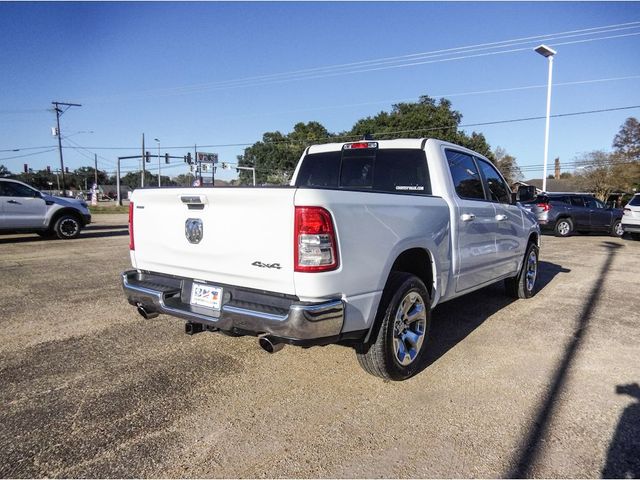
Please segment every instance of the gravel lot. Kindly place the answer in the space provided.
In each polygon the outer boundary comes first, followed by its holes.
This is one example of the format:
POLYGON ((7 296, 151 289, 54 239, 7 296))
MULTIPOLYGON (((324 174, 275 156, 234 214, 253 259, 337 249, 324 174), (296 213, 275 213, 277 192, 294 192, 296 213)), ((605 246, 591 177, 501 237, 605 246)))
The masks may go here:
POLYGON ((640 476, 640 299, 640 242, 593 235, 564 238, 543 237, 540 293, 530 301, 511 301, 499 284, 438 307, 433 316, 430 365, 419 375, 403 383, 384 382, 361 371, 351 350, 336 346, 307 349, 288 347, 273 356, 261 351, 254 338, 232 338, 206 333, 190 337, 183 334, 183 321, 163 316, 146 322, 124 301, 118 274, 129 267, 126 215, 94 215, 94 222, 77 241, 41 240, 36 235, 0 236, 0 477, 493 477, 516 476, 559 477, 640 476))

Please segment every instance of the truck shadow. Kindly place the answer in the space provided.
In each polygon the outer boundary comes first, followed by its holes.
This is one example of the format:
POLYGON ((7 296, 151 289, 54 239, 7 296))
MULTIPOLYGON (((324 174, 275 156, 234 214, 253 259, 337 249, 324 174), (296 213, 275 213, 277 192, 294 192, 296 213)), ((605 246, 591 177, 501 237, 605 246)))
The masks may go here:
POLYGON ((625 385, 618 385, 615 392, 620 395, 627 395, 636 400, 626 407, 620 419, 608 450, 606 464, 602 471, 602 478, 640 478, 640 386, 636 383, 625 385))
MULTIPOLYGON (((477 328, 487 319, 516 300, 506 295, 503 282, 495 284, 437 306, 432 313, 431 325, 429 335, 429 346, 427 350, 425 368, 434 363, 477 328)), ((540 261, 537 284, 538 292, 547 287, 558 274, 571 272, 570 270, 550 262, 540 261)))

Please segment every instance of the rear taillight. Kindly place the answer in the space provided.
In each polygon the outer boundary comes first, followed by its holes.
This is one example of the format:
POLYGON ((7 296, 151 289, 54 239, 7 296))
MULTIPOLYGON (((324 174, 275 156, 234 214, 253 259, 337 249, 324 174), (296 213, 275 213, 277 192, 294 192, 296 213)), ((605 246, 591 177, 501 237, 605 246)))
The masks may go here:
POLYGON ((294 244, 294 271, 299 272, 319 272, 333 270, 338 267, 338 257, 337 244, 331 214, 322 207, 295 207, 294 244))
POLYGON ((133 221, 134 221, 133 215, 134 209, 134 205, 131 201, 131 203, 129 203, 129 233, 130 239, 129 246, 130 250, 135 250, 134 233, 134 225, 133 221))
POLYGON ((551 209, 551 205, 547 203, 538 203, 537 206, 538 207, 542 209, 543 211, 547 212, 551 209))

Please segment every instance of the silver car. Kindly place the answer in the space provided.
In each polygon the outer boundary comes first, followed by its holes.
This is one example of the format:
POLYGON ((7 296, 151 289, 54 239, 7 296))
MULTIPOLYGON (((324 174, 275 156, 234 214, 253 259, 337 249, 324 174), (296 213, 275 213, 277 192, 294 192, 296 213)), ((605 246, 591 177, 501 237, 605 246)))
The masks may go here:
POLYGON ((43 193, 20 181, 8 179, 0 179, 0 232, 33 232, 45 237, 56 236, 61 239, 72 239, 78 237, 82 229, 91 222, 91 216, 86 202, 70 198, 51 196, 43 193))

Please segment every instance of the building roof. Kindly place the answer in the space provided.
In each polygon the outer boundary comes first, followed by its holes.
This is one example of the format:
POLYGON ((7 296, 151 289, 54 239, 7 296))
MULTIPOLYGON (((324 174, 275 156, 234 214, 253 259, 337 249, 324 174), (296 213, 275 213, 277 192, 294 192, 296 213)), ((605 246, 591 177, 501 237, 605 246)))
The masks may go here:
MULTIPOLYGON (((547 179, 546 188, 546 192, 585 192, 583 188, 580 187, 578 182, 573 178, 567 178, 565 179, 547 179)), ((519 183, 535 186, 538 190, 542 190, 542 179, 531 179, 519 183)))

